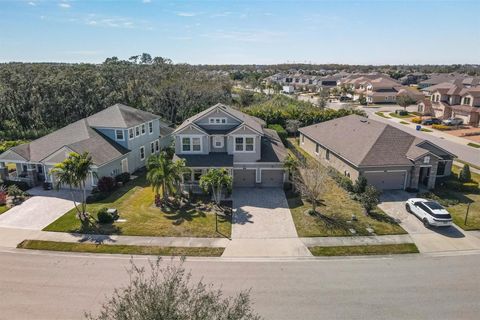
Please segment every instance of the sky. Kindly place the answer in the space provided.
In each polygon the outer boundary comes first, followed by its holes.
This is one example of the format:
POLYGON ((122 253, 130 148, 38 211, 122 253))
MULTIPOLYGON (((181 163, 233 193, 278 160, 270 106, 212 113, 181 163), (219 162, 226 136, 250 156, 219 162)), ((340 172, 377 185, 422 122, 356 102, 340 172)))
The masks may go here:
POLYGON ((0 62, 20 61, 25 62, 86 62, 101 63, 108 57, 116 56, 122 60, 144 52, 172 59, 176 63, 205 64, 264 64, 287 63, 406 64, 427 64, 480 63, 480 31, 478 20, 480 9, 480 0, 435 1, 431 0, 385 0, 381 1, 313 0, 308 1, 266 0, 247 1, 237 0, 196 0, 192 1, 140 0, 107 1, 79 0, 0 0, 0 62))

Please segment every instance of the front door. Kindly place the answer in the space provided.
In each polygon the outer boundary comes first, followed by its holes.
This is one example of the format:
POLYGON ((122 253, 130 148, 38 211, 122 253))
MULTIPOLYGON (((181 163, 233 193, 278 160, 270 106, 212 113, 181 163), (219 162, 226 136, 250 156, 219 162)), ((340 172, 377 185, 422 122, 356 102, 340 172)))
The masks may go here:
POLYGON ((419 181, 419 185, 428 186, 428 182, 430 173, 430 167, 422 167, 420 168, 419 181))
POLYGON ((128 167, 128 158, 124 158, 126 159, 122 159, 121 163, 122 167, 122 171, 123 173, 128 172, 129 172, 128 167))

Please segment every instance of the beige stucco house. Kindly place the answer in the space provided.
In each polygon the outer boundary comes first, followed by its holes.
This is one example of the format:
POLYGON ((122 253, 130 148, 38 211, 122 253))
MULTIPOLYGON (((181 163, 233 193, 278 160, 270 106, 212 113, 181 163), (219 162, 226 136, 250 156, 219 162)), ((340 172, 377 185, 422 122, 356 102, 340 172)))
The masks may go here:
POLYGON ((387 124, 356 115, 351 115, 298 129, 300 133, 300 146, 313 157, 323 164, 334 168, 354 181, 361 175, 365 176, 370 184, 381 190, 434 188, 437 178, 450 175, 452 163, 455 155, 428 141, 420 139, 401 130, 387 124))

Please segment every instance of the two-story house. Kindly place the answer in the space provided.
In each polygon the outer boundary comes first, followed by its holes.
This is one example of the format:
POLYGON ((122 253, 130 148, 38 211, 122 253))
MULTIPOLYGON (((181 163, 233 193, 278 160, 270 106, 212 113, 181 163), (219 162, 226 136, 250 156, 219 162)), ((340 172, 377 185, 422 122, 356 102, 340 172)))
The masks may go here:
POLYGON ((467 81, 470 79, 459 79, 438 84, 427 88, 423 90, 430 98, 430 100, 423 101, 418 104, 418 111, 423 114, 445 119, 453 117, 462 119, 465 124, 476 126, 480 125, 480 86, 477 81, 467 81))
POLYGON ((116 104, 88 117, 75 122, 36 140, 12 148, 0 155, 0 179, 7 180, 26 181, 31 187, 43 182, 55 182, 55 178, 51 171, 52 167, 56 164, 63 161, 71 152, 81 153, 88 152, 92 158, 93 164, 92 171, 87 183, 90 188, 96 185, 97 179, 104 176, 109 176, 113 177, 124 172, 132 173, 138 169, 144 167, 148 156, 158 153, 164 148, 171 144, 171 135, 172 129, 156 115, 120 104, 116 104), (14 163, 16 170, 8 170, 7 163, 14 163))
POLYGON ((190 170, 183 176, 183 184, 195 192, 199 190, 197 186, 200 178, 209 168, 226 168, 233 177, 233 187, 282 187, 285 177, 283 166, 283 161, 287 152, 276 131, 265 128, 265 124, 262 120, 248 115, 223 104, 217 104, 185 120, 173 133, 175 144, 174 160, 183 159, 190 170))

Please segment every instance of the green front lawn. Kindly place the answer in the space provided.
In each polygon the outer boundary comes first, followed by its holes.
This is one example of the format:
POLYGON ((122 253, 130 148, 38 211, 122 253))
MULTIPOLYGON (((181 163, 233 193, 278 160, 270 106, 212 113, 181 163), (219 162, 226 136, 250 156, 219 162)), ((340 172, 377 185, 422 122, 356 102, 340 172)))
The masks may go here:
POLYGON ((44 229, 46 231, 125 235, 150 236, 195 237, 230 237, 231 231, 231 219, 219 217, 218 224, 219 232, 215 232, 215 215, 211 210, 200 211, 194 206, 188 205, 181 209, 164 212, 154 205, 154 193, 147 183, 144 174, 116 191, 106 199, 97 203, 87 205, 87 210, 96 218, 97 211, 103 207, 114 208, 118 210, 120 218, 127 221, 110 224, 96 224, 86 230, 82 230, 80 222, 76 217, 76 212, 74 208, 55 221, 44 229))
MULTIPOLYGON (((300 196, 291 192, 287 192, 287 199, 299 237, 338 236, 368 235, 370 234, 366 229, 367 227, 372 228, 377 235, 402 234, 407 233, 393 219, 377 208, 368 216, 365 215, 362 207, 359 202, 352 199, 348 193, 343 189, 331 178, 327 176, 326 180, 325 193, 322 198, 322 202, 317 209, 321 216, 313 216, 307 213, 308 209, 311 207, 309 203, 304 202, 300 196), (356 215, 357 221, 347 222, 352 220, 352 215, 356 215), (349 229, 354 229, 356 233, 351 233, 349 229)), ((289 147, 294 148, 310 161, 315 161, 307 154, 297 146, 293 139, 289 139, 289 147)))
MULTIPOLYGON (((480 230, 480 191, 476 193, 460 192, 460 191, 439 187, 431 192, 438 198, 439 202, 443 204, 452 216, 453 222, 464 230, 480 230), (467 209, 469 202, 470 204, 470 208, 467 223, 465 226, 465 217, 467 209)), ((480 180, 480 174, 471 172, 472 180, 479 182, 480 180)), ((452 173, 457 175, 461 169, 460 167, 454 165, 452 168, 452 173)))
POLYGON ((7 205, 0 205, 0 214, 2 214, 8 210, 9 209, 5 206, 7 205))
POLYGON ((310 247, 309 249, 314 256, 340 256, 363 255, 383 255, 398 254, 419 253, 418 249, 415 244, 411 243, 405 244, 374 245, 352 246, 344 246, 322 247, 317 246, 315 247, 310 247))
POLYGON ((81 243, 60 242, 35 240, 25 240, 16 247, 24 249, 58 251, 71 252, 97 253, 118 254, 143 255, 177 256, 221 256, 225 248, 195 247, 167 247, 149 246, 127 245, 111 245, 103 244, 81 243))
POLYGON ((470 143, 467 144, 468 146, 476 148, 480 148, 480 144, 470 142, 470 143))
POLYGON ((383 112, 375 112, 375 114, 381 117, 385 118, 390 119, 390 117, 384 114, 386 113, 383 112))

